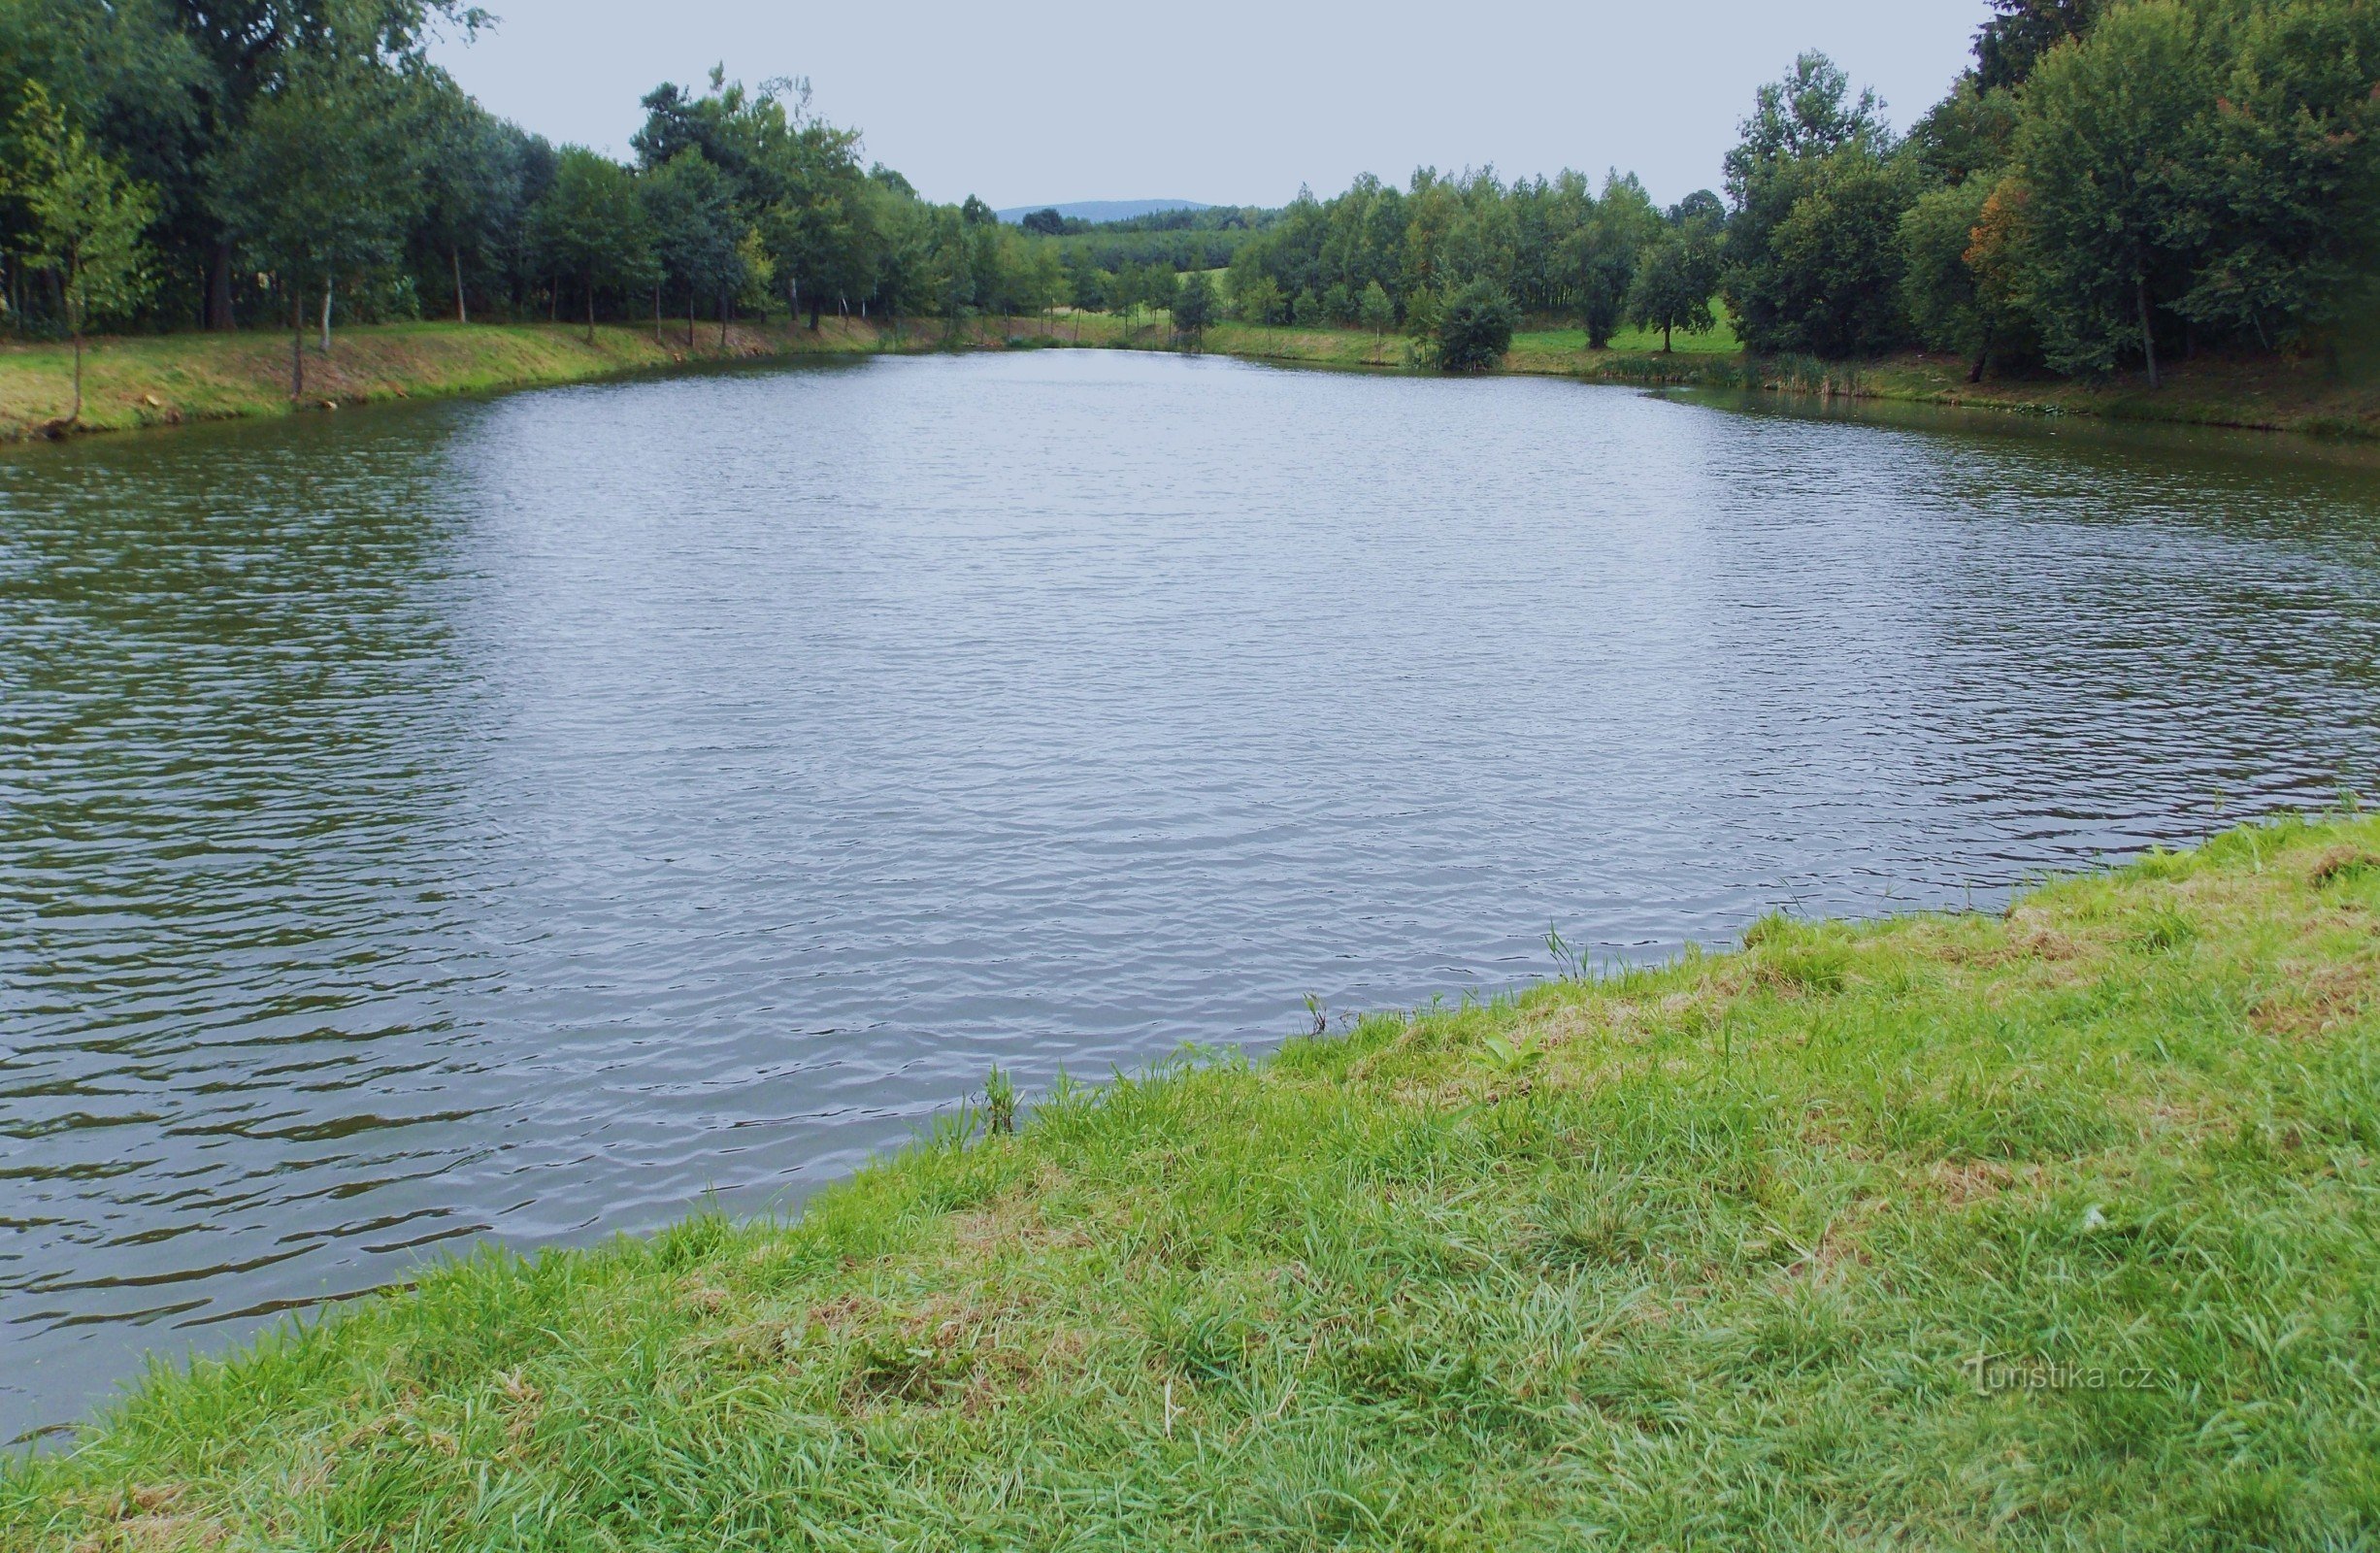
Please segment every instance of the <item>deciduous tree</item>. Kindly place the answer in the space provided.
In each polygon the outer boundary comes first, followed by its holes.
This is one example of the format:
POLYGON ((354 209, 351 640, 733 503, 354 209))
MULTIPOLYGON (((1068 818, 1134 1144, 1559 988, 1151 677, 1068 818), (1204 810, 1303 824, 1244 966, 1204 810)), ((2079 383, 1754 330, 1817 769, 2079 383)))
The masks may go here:
POLYGON ((22 162, 4 176, 9 191, 23 203, 30 216, 25 261, 57 275, 73 344, 73 395, 68 423, 80 420, 83 402, 84 330, 93 312, 118 312, 136 303, 152 283, 145 234, 157 214, 155 191, 129 179, 120 165, 98 151, 80 128, 72 126, 37 83, 17 113, 13 136, 22 162))

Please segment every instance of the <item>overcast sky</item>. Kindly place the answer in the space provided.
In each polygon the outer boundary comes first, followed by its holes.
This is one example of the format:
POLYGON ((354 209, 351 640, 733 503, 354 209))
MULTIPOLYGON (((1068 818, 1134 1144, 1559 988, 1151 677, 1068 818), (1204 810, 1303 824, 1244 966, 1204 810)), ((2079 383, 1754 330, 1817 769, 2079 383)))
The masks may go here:
POLYGON ((1366 170, 1400 183, 1416 164, 1450 170, 1491 163, 1508 177, 1573 167, 1636 169, 1664 203, 1719 182, 1721 157, 1759 83, 1778 77, 1802 49, 1820 48, 1883 95, 1901 128, 1946 90, 1986 10, 1983 0, 1581 0, 1569 4, 1311 5, 1196 0, 1177 5, 1042 3, 813 6, 743 0, 488 0, 502 22, 468 48, 448 42, 438 56, 487 108, 551 137, 625 153, 641 95, 663 79, 698 84, 716 61, 735 79, 808 76, 826 118, 864 131, 868 155, 902 170, 929 199, 954 201, 974 192, 998 207, 1116 197, 1279 205, 1304 182, 1327 197, 1366 170))

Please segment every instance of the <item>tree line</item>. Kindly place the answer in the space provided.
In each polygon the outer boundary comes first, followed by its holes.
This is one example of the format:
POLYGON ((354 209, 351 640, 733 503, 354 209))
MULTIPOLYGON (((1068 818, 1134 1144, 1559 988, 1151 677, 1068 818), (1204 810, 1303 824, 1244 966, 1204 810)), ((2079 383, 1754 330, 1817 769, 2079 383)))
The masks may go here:
POLYGON ((816 327, 826 312, 890 318, 1159 309, 1194 338, 1228 311, 1253 323, 1406 330, 1450 368, 1490 364, 1525 318, 1572 323, 1600 349, 1627 323, 1659 331, 1667 345, 1726 315, 1749 350, 1850 358, 1922 346, 1972 360, 2092 375, 2214 347, 2330 350, 2372 307, 2380 186, 2380 7, 2367 0, 1992 0, 1969 69, 1902 135, 1832 60, 1810 53, 1759 92, 1714 190, 1661 207, 1633 174, 1504 179, 1421 169, 1401 188, 1368 176, 1327 201, 1304 191, 1286 209, 1174 212, 1094 227, 1053 219, 1008 227, 978 199, 937 206, 813 111, 802 81, 655 87, 624 162, 491 116, 427 57, 430 41, 489 24, 463 0, 0 0, 0 298, 14 326, 81 336, 86 325, 289 329, 293 394, 303 390, 305 334, 328 351, 333 321, 427 315, 641 319, 676 332, 777 308, 816 327))
POLYGON ((1575 171, 1505 184, 1490 170, 1450 177, 1423 168, 1403 190, 1367 176, 1330 201, 1302 197, 1240 247, 1230 262, 1231 295, 1247 321, 1357 325, 1386 301, 1397 319, 1452 364, 1479 364, 1480 318, 1490 342, 1514 314, 1571 321, 1600 348, 1624 321, 1673 335, 1712 327, 1716 298, 1752 352, 1863 358, 1913 347, 1963 353, 1978 379, 1991 362, 2091 375, 2138 364, 2155 383, 2161 360, 2213 347, 2330 350, 2380 303, 2372 282, 2380 247, 2380 7, 2367 0, 1993 0, 1967 70, 1905 136, 1824 54, 1803 54, 1782 80, 1762 87, 1724 164, 1724 196, 1703 190, 1660 211, 1635 176, 1610 173, 1597 185, 1575 171), (1465 344, 1452 348, 1444 324, 1458 315, 1465 344))
POLYGON ((0 0, 0 301, 15 327, 81 334, 90 321, 139 328, 288 327, 292 340, 292 394, 303 390, 302 333, 328 351, 334 318, 455 317, 643 318, 682 330, 777 306, 817 326, 822 314, 1029 314, 1067 300, 1066 261, 1054 247, 999 223, 982 201, 931 205, 895 170, 862 163, 859 137, 813 115, 806 83, 779 79, 749 89, 714 69, 706 90, 663 83, 645 97, 629 162, 545 139, 488 114, 427 57, 433 37, 485 27, 486 14, 454 0, 0 0))

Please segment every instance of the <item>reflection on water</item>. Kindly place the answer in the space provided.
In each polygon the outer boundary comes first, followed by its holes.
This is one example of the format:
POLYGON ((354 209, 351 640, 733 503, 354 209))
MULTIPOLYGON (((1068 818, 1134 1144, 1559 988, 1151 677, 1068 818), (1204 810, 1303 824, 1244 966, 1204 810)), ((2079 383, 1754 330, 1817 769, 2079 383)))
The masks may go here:
POLYGON ((1262 1042, 1293 1029, 1304 993, 1348 1009, 1538 975, 1548 925, 1610 957, 1724 939, 1768 906, 1848 913, 1987 899, 2029 875, 2372 782, 2380 647, 2380 483, 2368 459, 2293 457, 2242 439, 1757 414, 1562 382, 1297 375, 1219 361, 1052 352, 700 377, 20 451, 0 482, 0 1435, 83 1414, 149 1351, 222 1344, 293 1305, 375 1286, 479 1236, 526 1246, 656 1225, 710 1190, 741 1208, 789 1200, 961 1098, 995 1060, 1031 1082, 1147 1061, 1185 1041, 1262 1042))

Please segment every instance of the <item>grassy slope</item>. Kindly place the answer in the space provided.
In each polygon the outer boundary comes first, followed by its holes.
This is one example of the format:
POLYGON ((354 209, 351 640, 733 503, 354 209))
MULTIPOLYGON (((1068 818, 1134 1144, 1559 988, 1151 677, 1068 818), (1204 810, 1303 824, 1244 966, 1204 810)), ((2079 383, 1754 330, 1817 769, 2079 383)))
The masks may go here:
POLYGON ((1342 1038, 1298 1041, 1258 1069, 1223 1060, 1048 1101, 1019 1136, 932 1142, 828 1192, 795 1224, 695 1220, 658 1238, 523 1261, 489 1255, 228 1363, 161 1371, 78 1452, 0 1475, 0 1546, 770 1548, 2352 1547, 2380 1537, 2380 822, 2269 825, 2029 895, 2003 915, 1757 926, 1746 952, 1537 990, 1512 1003, 1368 1018, 1342 1038), (1979 1389, 1974 1357, 2101 1369, 2100 1383, 1979 1389))
MULTIPOLYGON (((1588 351, 1577 330, 1528 331, 1515 337, 1505 371, 1642 383, 1694 382, 2007 409, 2380 437, 2380 381, 2330 381, 2309 364, 2206 362, 2190 365, 2154 396, 2131 384, 2096 385, 2050 380, 1967 383, 1958 362, 1911 356, 1877 365, 1766 364, 1749 373, 1725 321, 1710 334, 1677 337, 1675 353, 1661 353, 1656 334, 1625 330, 1604 351, 1588 351)), ((723 348, 714 325, 700 326, 689 349, 678 323, 658 343, 646 326, 604 325, 590 346, 578 325, 413 323, 341 330, 328 359, 308 348, 306 410, 371 400, 574 381, 697 361, 996 346, 1012 340, 1137 348, 1168 348, 1171 332, 1159 316, 1145 312, 1127 321, 1103 314, 975 321, 952 343, 933 321, 910 323, 899 334, 855 319, 827 320, 819 333, 767 323, 735 325, 723 348)), ((135 337, 95 341, 86 368, 85 431, 118 430, 186 420, 287 413, 288 337, 274 334, 135 337)), ((1225 323, 1207 332, 1207 349, 1244 357, 1336 366, 1408 367, 1411 351, 1401 335, 1376 339, 1362 331, 1225 323)), ((0 441, 36 434, 66 413, 70 397, 69 353, 63 346, 0 347, 0 441)))
MULTIPOLYGON (((409 323, 340 329, 327 359, 307 344, 305 410, 385 398, 475 392, 495 388, 572 381, 699 361, 792 354, 850 353, 891 347, 890 336, 854 320, 826 319, 819 334, 777 325, 735 325, 723 349, 716 324, 699 325, 689 349, 680 319, 657 342, 649 326, 599 325, 592 346, 578 325, 409 323)), ((92 342, 86 363, 83 430, 116 430, 184 421, 288 413, 289 338, 281 333, 108 338, 92 342)), ((67 413, 71 403, 71 352, 64 345, 0 347, 0 440, 30 435, 67 413)), ((910 329, 911 344, 935 334, 910 329)))
MULTIPOLYGON (((1526 331, 1515 336, 1504 371, 1637 383, 1678 383, 2018 411, 2380 438, 2380 379, 2333 380, 2312 362, 2202 360, 2173 369, 2165 387, 2154 393, 2132 380, 2093 383, 2047 378, 1994 379, 1976 386, 1966 381, 1966 363, 1917 353, 1880 362, 1843 365, 1791 360, 1748 364, 1726 322, 1703 336, 1677 335, 1672 352, 1663 353, 1657 333, 1623 330, 1603 351, 1588 351, 1581 330, 1526 331)), ((1207 332, 1208 349, 1245 357, 1339 366, 1407 367, 1410 349, 1400 335, 1378 340, 1361 331, 1226 323, 1207 332)), ((1164 331, 1146 325, 1123 340, 1108 320, 1095 316, 1084 323, 1081 343, 1164 346, 1164 331)))

